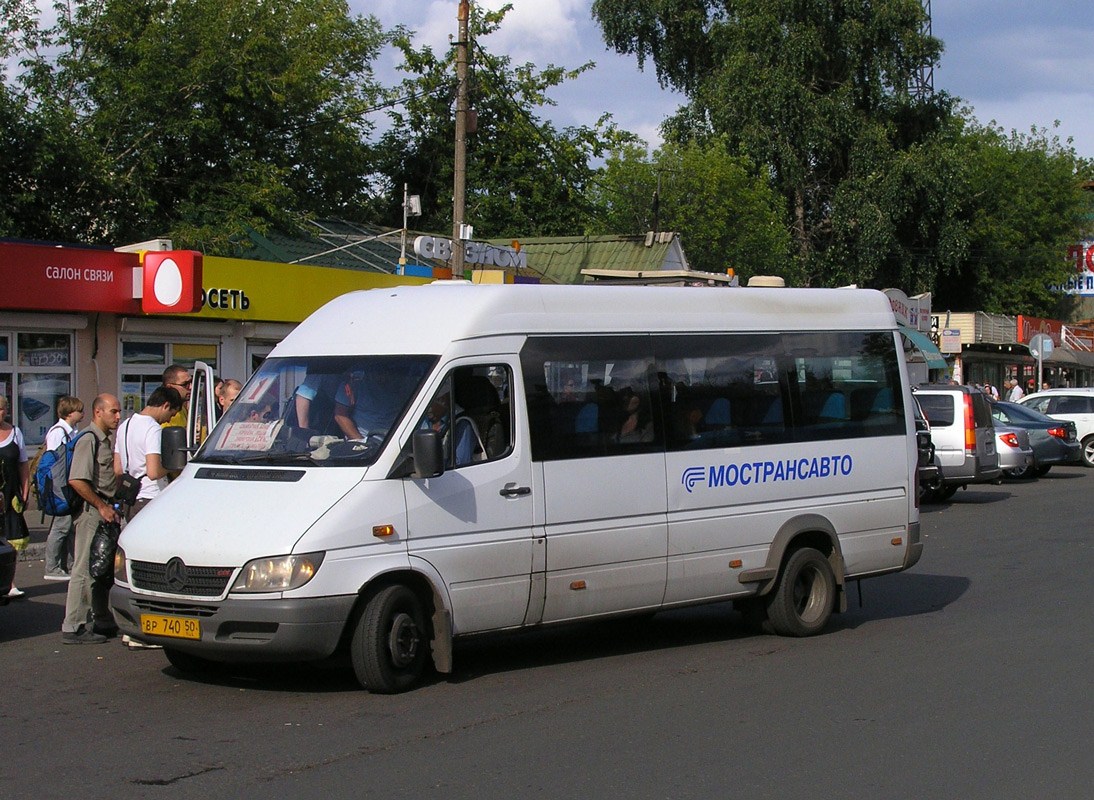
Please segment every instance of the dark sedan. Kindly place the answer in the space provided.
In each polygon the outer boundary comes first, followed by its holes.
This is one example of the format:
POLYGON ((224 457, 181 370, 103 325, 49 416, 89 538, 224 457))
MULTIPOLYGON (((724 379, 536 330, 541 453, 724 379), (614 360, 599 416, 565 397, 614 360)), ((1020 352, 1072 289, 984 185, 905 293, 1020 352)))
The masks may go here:
POLYGON ((1081 446, 1077 439, 1075 423, 1052 418, 1024 406, 1010 402, 1000 401, 992 403, 992 416, 999 424, 1027 430, 1034 457, 1033 464, 1028 467, 1010 470, 1006 473, 1011 477, 1036 477, 1046 474, 1053 465, 1077 465, 1081 463, 1081 446))

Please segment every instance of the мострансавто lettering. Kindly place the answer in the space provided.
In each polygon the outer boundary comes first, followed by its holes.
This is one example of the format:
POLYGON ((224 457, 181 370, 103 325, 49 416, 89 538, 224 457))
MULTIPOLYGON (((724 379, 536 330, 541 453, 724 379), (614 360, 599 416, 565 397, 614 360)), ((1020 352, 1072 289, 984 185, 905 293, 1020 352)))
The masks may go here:
POLYGON ((734 463, 704 467, 687 467, 682 474, 682 483, 690 494, 698 484, 705 484, 707 488, 731 487, 775 482, 820 479, 850 475, 853 469, 853 460, 849 454, 819 457, 734 463))

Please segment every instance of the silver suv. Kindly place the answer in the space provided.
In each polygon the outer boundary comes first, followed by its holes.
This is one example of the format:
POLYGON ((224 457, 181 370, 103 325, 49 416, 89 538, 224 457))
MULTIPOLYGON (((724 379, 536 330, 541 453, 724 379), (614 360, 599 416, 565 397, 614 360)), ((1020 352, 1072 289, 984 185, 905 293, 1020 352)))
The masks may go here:
POLYGON ((1054 418, 1075 423, 1077 436, 1081 442, 1083 463, 1088 467, 1094 467, 1094 388, 1071 388, 1069 389, 1050 389, 1029 395, 1021 400, 1020 404, 1054 418))
POLYGON ((937 484, 929 489, 923 500, 945 500, 969 484, 999 481, 1002 472, 996 447, 995 429, 988 397, 978 390, 967 386, 924 384, 912 390, 930 425, 931 437, 942 474, 937 484))

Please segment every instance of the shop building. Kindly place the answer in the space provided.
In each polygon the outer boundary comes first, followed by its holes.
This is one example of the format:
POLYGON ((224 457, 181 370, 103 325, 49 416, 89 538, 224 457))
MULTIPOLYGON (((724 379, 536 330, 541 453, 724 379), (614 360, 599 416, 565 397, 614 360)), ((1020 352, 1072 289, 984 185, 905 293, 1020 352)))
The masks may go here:
MULTIPOLYGON (((297 323, 330 299, 349 291, 431 281, 429 277, 399 276, 373 270, 355 270, 215 257, 202 258, 198 310, 187 313, 149 313, 145 308, 140 253, 80 247, 62 247, 0 241, 0 381, 0 389, 11 403, 12 421, 22 429, 29 444, 39 443, 55 420, 56 398, 71 393, 87 401, 102 392, 117 393, 127 415, 139 410, 159 382, 164 368, 173 363, 189 366, 200 360, 213 366, 218 375, 245 380, 270 351, 297 323)), ((169 242, 156 241, 139 248, 155 252, 171 247, 169 242)))
POLYGON ((1094 329, 1072 325, 1060 321, 1021 315, 1011 316, 981 312, 947 312, 936 317, 943 351, 953 358, 953 378, 963 384, 979 384, 990 383, 1000 388, 1006 379, 1017 379, 1025 391, 1037 384, 1038 368, 1037 358, 1030 351, 1030 341, 1038 334, 1046 334, 1053 342, 1052 352, 1041 361, 1042 381, 1053 387, 1073 387, 1094 386, 1094 329))

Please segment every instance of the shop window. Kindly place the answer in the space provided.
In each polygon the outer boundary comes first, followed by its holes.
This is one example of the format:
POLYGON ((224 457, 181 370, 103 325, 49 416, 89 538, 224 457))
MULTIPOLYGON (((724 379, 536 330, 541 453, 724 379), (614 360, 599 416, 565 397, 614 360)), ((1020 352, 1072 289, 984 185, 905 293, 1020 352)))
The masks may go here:
POLYGON ((203 361, 216 370, 218 355, 218 345, 214 343, 135 341, 122 341, 121 346, 121 358, 122 370, 120 391, 123 419, 141 410, 151 393, 161 384, 164 369, 171 364, 178 364, 192 371, 197 361, 203 361))
POLYGON ((34 333, 19 333, 18 338, 18 365, 37 368, 46 367, 71 367, 70 351, 71 345, 71 337, 66 334, 34 333))
POLYGON ((21 429, 28 445, 38 445, 54 422, 56 404, 59 397, 71 393, 74 383, 72 371, 72 334, 53 332, 26 332, 6 331, 0 334, 0 366, 0 393, 7 398, 11 411, 10 421, 21 429))
POLYGON ((122 364, 127 365, 155 364, 162 367, 166 365, 167 344, 161 343, 138 342, 122 342, 122 364))
POLYGON ((55 414, 58 398, 71 393, 71 385, 70 376, 64 374, 29 372, 20 372, 18 385, 19 407, 18 424, 28 441, 43 441, 46 433, 56 420, 55 414))

